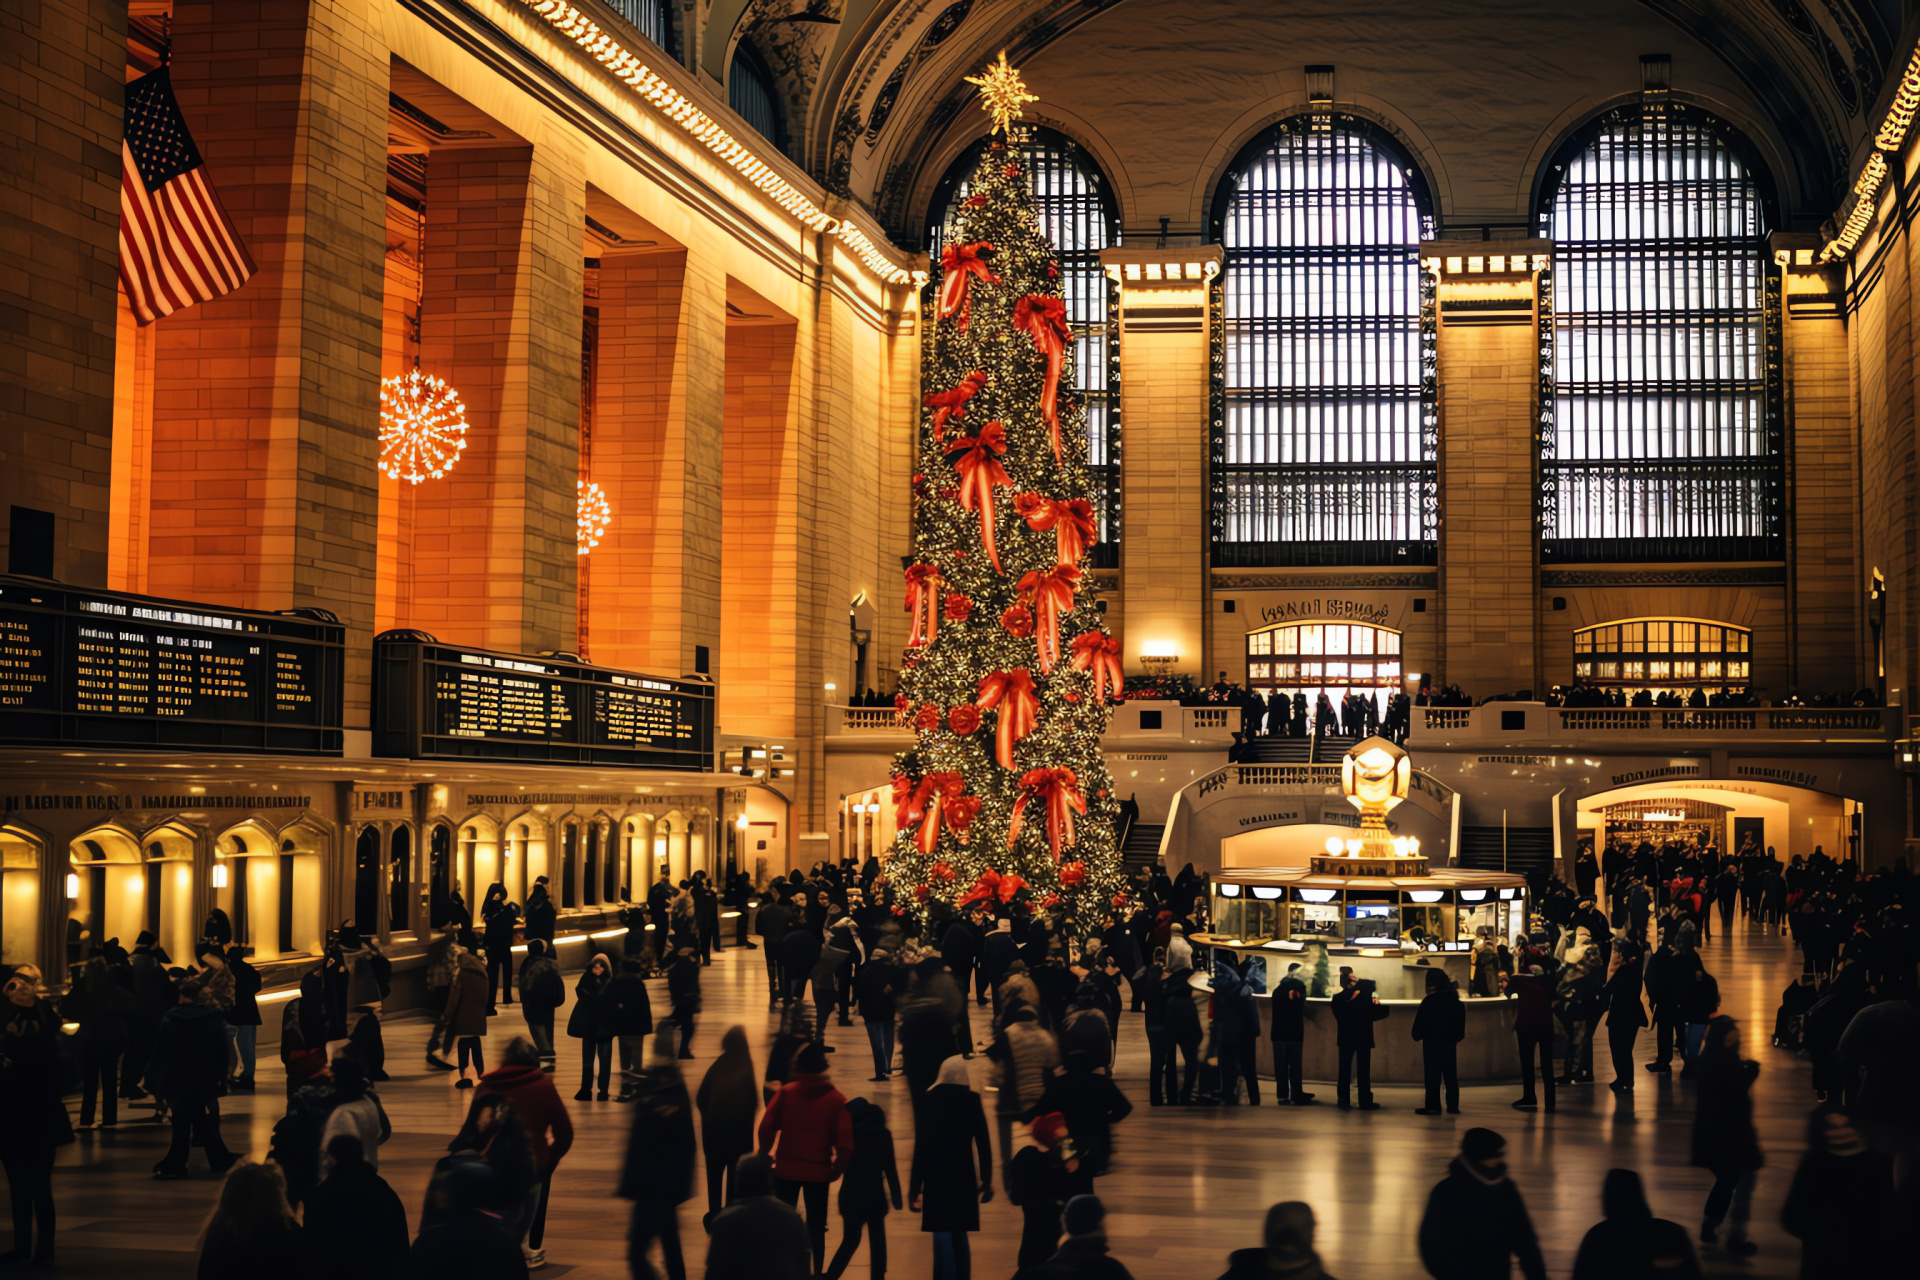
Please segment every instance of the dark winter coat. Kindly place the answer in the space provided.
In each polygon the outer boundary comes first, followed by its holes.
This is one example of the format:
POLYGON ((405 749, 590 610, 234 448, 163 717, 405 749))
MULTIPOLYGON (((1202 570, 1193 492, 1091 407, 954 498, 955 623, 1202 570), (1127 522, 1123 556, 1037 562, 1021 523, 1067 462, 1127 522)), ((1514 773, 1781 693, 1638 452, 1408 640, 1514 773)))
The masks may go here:
POLYGON ((1180 969, 1167 974, 1162 984, 1167 997, 1165 1028, 1174 1045, 1197 1047, 1203 1038, 1200 1014, 1190 982, 1192 970, 1180 969))
POLYGON ((810 977, 820 958, 822 944, 817 934, 802 926, 790 927, 777 946, 779 959, 788 980, 794 982, 810 977))
POLYGON ((1018 945, 1010 931, 1002 932, 997 930, 988 934, 981 945, 981 963, 990 982, 997 983, 1018 956, 1018 945))
POLYGON ((542 939, 552 946, 557 930, 557 911, 547 887, 536 885, 528 897, 525 912, 525 935, 529 940, 542 939))
POLYGON ((1450 988, 1429 992, 1418 1007, 1411 1031, 1412 1039, 1422 1043, 1427 1052, 1449 1052, 1465 1038, 1466 1028, 1465 1008, 1457 993, 1450 988))
POLYGON ((1331 1009, 1337 1028, 1337 1046, 1342 1049, 1370 1049, 1374 1047, 1374 1024, 1389 1017, 1389 1008, 1373 1003, 1373 993, 1356 986, 1335 995, 1331 1001, 1331 1009))
POLYGON ((178 1004, 162 1020, 151 1051, 145 1079, 146 1088, 177 1106, 201 1104, 217 1096, 227 1072, 226 1018, 220 1010, 196 1004, 178 1004))
POLYGON ((1839 1280, 1895 1274, 1902 1268, 1898 1241, 1901 1212, 1896 1198, 1891 1157, 1868 1149, 1848 1157, 1817 1149, 1808 1152, 1798 1167, 1781 1213, 1781 1225, 1802 1242, 1801 1280, 1839 1280))
POLYGON ((1300 1043, 1304 1040, 1305 1011, 1307 996, 1307 985, 1295 976, 1282 979, 1272 993, 1270 1037, 1272 1041, 1300 1043))
POLYGON ((749 1156, 738 1161, 730 1202, 710 1223, 705 1280, 809 1280, 813 1274, 807 1227, 797 1211, 774 1196, 770 1160, 749 1156))
MULTIPOLYGON (((405 1208, 397 1194, 364 1159, 334 1164, 326 1179, 305 1197, 304 1220, 306 1239, 321 1275, 328 1277, 363 1277, 367 1280, 396 1280, 404 1274, 411 1240, 405 1208)), ((258 1273, 249 1280, 260 1280, 260 1276, 279 1273, 258 1273)))
POLYGON ((700 974, 697 961, 675 959, 668 969, 667 980, 670 1006, 676 1015, 691 1016, 698 1013, 702 1004, 701 997, 700 974))
POLYGON ((1425 1269, 1437 1280, 1506 1280, 1511 1274, 1511 1260, 1517 1258, 1526 1280, 1545 1280, 1546 1271, 1539 1244, 1518 1188, 1506 1177, 1490 1184, 1467 1167, 1463 1158, 1453 1160, 1447 1176, 1432 1189, 1419 1231, 1419 1249, 1425 1269))
POLYGON ((242 1238, 222 1224, 209 1229, 196 1270, 196 1280, 255 1280, 270 1275, 278 1280, 318 1280, 321 1275, 312 1248, 314 1241, 311 1231, 303 1231, 298 1224, 289 1221, 277 1226, 269 1225, 242 1238))
POLYGON ((559 967, 549 954, 530 955, 521 965, 518 977, 518 990, 524 1013, 530 1017, 549 1017, 565 1003, 565 986, 559 967))
MULTIPOLYGON (((456 1276, 463 1280, 527 1280, 528 1273, 520 1241, 503 1229, 498 1218, 477 1210, 468 1210, 422 1231, 410 1249, 406 1274, 410 1280, 438 1280, 456 1276)), ((256 1276, 274 1273, 264 1271, 251 1273, 256 1276)))
POLYGON ((1053 1254, 1062 1233, 1061 1215, 1066 1200, 1075 1194, 1079 1183, 1075 1174, 1069 1172, 1057 1152, 1049 1152, 1037 1146, 1028 1146, 1021 1149, 1008 1164, 1008 1198, 1023 1211, 1023 1230, 1017 1258, 1018 1266, 1025 1267, 1043 1262, 1053 1254))
POLYGON ((228 953, 227 965, 234 981, 234 1006, 227 1013, 227 1020, 234 1026, 260 1026, 263 1022, 257 1006, 257 998, 264 984, 258 970, 236 951, 228 953))
POLYGON ((1024 1269, 1018 1274, 1017 1280, 1131 1280, 1131 1274, 1124 1265, 1110 1254, 1106 1236, 1101 1234, 1067 1237, 1046 1262, 1036 1267, 1024 1269))
POLYGON ((979 960, 982 937, 966 919, 957 919, 941 934, 940 953, 942 958, 957 975, 966 972, 979 960))
POLYGON ((651 1069, 636 1083, 632 1126, 617 1194, 624 1198, 653 1205, 678 1205, 691 1197, 694 1183, 695 1141, 691 1102, 678 1071, 670 1067, 651 1069))
POLYGON ((962 1084, 936 1085, 923 1096, 910 1170, 909 1197, 922 1201, 922 1232, 979 1231, 979 1192, 991 1187, 993 1163, 989 1133, 979 1095, 962 1084))
POLYGON ((486 966, 477 954, 469 952, 461 955, 457 963, 455 980, 448 990, 446 1017, 450 1034, 456 1037, 481 1036, 486 1035, 489 984, 486 966))
POLYGON ((1109 1075, 1090 1070, 1070 1070, 1051 1077, 1033 1113, 1042 1115, 1058 1111, 1063 1117, 1081 1160, 1079 1173, 1084 1180, 1105 1171, 1111 1159, 1112 1127, 1126 1118, 1132 1111, 1132 1105, 1109 1075))
POLYGON ((1753 1121, 1751 1090, 1760 1068, 1757 1062, 1739 1060, 1730 1054, 1710 1051, 1701 1053, 1695 1060, 1697 1095, 1692 1134, 1691 1164, 1720 1173, 1757 1170, 1765 1165, 1753 1121))
POLYGON ((571 1037, 595 1041, 612 1039, 611 1010, 604 998, 611 981, 611 966, 606 976, 598 975, 590 968, 581 975, 575 985, 575 1002, 571 1010, 567 1026, 567 1034, 571 1037))
MULTIPOLYGON (((60 1080, 59 1019, 51 1003, 39 999, 28 1009, 0 1003, 0 1149, 39 1154, 74 1141, 70 1118, 63 1103, 60 1080)), ((221 1063, 224 1070, 224 1038, 221 1063)))
POLYGON ((879 1108, 856 1099, 848 1108, 853 1120, 853 1153, 839 1191, 837 1205, 840 1216, 847 1222, 866 1222, 885 1217, 891 1208, 902 1207, 902 1193, 893 1139, 879 1108))
POLYGON ((1607 1022, 1610 1029, 1638 1028, 1648 1026, 1648 1020, 1641 998, 1642 984, 1641 969, 1638 963, 1629 961, 1622 964, 1607 982, 1603 994, 1607 1012, 1607 1022))
POLYGON ((1573 1280, 1700 1280, 1701 1273, 1693 1246, 1685 1229, 1670 1221, 1654 1218, 1646 1200, 1640 1176, 1622 1168, 1608 1172, 1601 1189, 1604 1220, 1589 1230, 1582 1241, 1573 1269, 1573 1280))
POLYGON ((615 1037, 630 1037, 651 1035, 655 1028, 650 996, 643 977, 637 973, 615 972, 601 997, 605 1010, 605 1022, 615 1037))
POLYGON ((744 1028, 735 1026, 723 1034, 721 1055, 709 1068, 700 1083, 695 1101, 701 1116, 702 1143, 711 1164, 717 1155, 728 1163, 737 1155, 753 1150, 755 1138, 755 1119, 759 1104, 759 1090, 744 1028))
POLYGON ((79 1024, 82 1043, 88 1052, 111 1055, 127 1046, 127 1018, 133 1004, 133 994, 109 974, 104 963, 96 959, 88 964, 67 995, 59 1002, 58 1011, 62 1020, 79 1024))
POLYGON ((892 1023, 895 1019, 897 990, 901 974, 899 967, 887 960, 864 964, 855 975, 853 986, 860 1016, 866 1022, 892 1023))

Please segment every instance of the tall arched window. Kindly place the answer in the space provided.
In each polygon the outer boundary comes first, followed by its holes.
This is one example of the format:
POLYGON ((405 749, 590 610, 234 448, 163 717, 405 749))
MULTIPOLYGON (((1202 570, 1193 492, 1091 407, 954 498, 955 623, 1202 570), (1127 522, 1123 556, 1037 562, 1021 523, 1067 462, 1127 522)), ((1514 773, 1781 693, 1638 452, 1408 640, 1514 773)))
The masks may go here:
POLYGON ((1557 157, 1541 187, 1541 233, 1555 241, 1553 413, 1542 428, 1542 557, 1555 561, 1778 559, 1784 547, 1783 432, 1778 414, 1777 370, 1764 255, 1768 201, 1762 171, 1730 128, 1698 111, 1674 103, 1656 115, 1634 108, 1608 114, 1575 136, 1557 157))
POLYGON ((1435 555, 1435 425, 1419 243, 1434 232, 1421 173, 1377 127, 1354 117, 1318 115, 1283 120, 1244 149, 1224 178, 1214 202, 1212 234, 1225 250, 1213 465, 1214 563, 1225 566, 1426 564, 1435 555))
POLYGON ((774 79, 768 66, 751 44, 744 40, 736 45, 729 71, 727 86, 730 107, 777 148, 785 149, 784 123, 774 79))
POLYGON ((662 50, 677 58, 679 54, 674 37, 671 0, 609 0, 610 6, 662 50))
MULTIPOLYGON (((1100 541, 1089 553, 1093 567, 1115 567, 1120 526, 1120 408, 1114 288, 1099 265, 1100 250, 1120 243, 1118 218, 1104 174, 1083 148, 1055 130, 1032 127, 1026 143, 1041 224, 1058 257, 1061 291, 1075 335, 1072 367, 1075 395, 1086 411, 1089 478, 1100 522, 1100 541)), ((985 138, 968 148, 949 169, 935 193, 928 239, 937 276, 930 287, 938 289, 937 268, 942 246, 959 221, 961 203, 970 195, 969 181, 988 145, 985 138)))

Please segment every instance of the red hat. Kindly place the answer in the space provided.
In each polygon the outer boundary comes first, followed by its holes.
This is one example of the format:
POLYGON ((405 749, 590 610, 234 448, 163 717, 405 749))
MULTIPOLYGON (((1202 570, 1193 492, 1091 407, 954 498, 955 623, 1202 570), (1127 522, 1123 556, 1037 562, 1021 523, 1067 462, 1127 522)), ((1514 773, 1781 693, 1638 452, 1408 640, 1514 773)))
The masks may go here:
POLYGON ((1037 1145, 1043 1149, 1050 1150, 1057 1146, 1067 1135, 1067 1125, 1063 1115, 1059 1111, 1038 1116, 1033 1119, 1030 1126, 1031 1134, 1037 1145))

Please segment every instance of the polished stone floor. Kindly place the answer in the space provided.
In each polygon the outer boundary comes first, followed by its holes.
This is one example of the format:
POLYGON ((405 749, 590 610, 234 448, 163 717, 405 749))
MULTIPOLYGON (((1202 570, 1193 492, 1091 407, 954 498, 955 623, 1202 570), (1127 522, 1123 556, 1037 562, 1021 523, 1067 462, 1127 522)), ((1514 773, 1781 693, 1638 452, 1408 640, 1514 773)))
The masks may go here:
MULTIPOLYGON (((1641 1171, 1658 1213, 1695 1228, 1710 1178, 1686 1164, 1692 1086, 1640 1071, 1637 1094, 1623 1102, 1603 1086, 1563 1090, 1557 1115, 1516 1113, 1511 1086, 1467 1089, 1460 1118, 1417 1117, 1418 1090, 1384 1088, 1380 1113, 1341 1113, 1333 1108, 1149 1109, 1145 1104, 1145 1047, 1137 1015, 1128 1016, 1116 1078, 1138 1108, 1117 1133, 1116 1169, 1100 1181, 1114 1252, 1136 1276, 1190 1279, 1220 1274, 1229 1250, 1257 1243, 1262 1213, 1271 1202, 1295 1198, 1311 1202, 1320 1221, 1320 1249, 1330 1272, 1344 1280, 1392 1280, 1421 1274, 1414 1238, 1428 1188, 1443 1172, 1464 1128, 1482 1124, 1502 1131, 1554 1275, 1567 1275, 1581 1234, 1599 1215, 1599 1186, 1607 1168, 1624 1165, 1641 1171)), ((86 1134, 60 1154, 54 1181, 60 1209, 60 1274, 114 1278, 191 1276, 197 1234, 218 1192, 196 1159, 193 1181, 156 1184, 147 1173, 166 1143, 164 1133, 139 1109, 115 1131, 86 1134)), ((1806 1062, 1766 1044, 1779 994, 1798 965, 1787 942, 1757 928, 1736 927, 1735 936, 1704 949, 1730 1013, 1748 1027, 1747 1045, 1762 1061, 1756 1108, 1769 1163, 1760 1177, 1753 1210, 1760 1255, 1742 1264, 1709 1247, 1702 1256, 1707 1274, 1788 1277, 1798 1274, 1798 1245, 1777 1227, 1777 1215, 1800 1150, 1803 1116, 1812 1103, 1806 1062)), ((585 1279, 624 1276, 624 1203, 610 1198, 626 1139, 624 1107, 569 1102, 581 1134, 555 1180, 544 1274, 585 1279)), ((397 1017, 386 1026, 392 1081, 380 1089, 396 1133, 380 1154, 381 1170, 416 1216, 429 1172, 462 1119, 465 1095, 419 1062, 425 1023, 397 1017)), ((752 1034, 757 1067, 772 1036, 760 955, 728 951, 706 972, 706 1008, 688 1075, 696 1086, 728 1024, 743 1023, 752 1034)), ((833 1029, 841 1088, 886 1106, 906 1171, 912 1128, 902 1082, 873 1084, 864 1034, 858 1027, 833 1029)), ((259 1093, 227 1100, 225 1131, 234 1148, 261 1156, 283 1104, 278 1062, 263 1058, 259 1093)), ((1020 1212, 996 1193, 974 1242, 975 1273, 984 1280, 1012 1275, 1020 1212)), ((912 1214, 890 1221, 891 1269, 896 1276, 930 1276, 931 1248, 912 1214)), ((689 1203, 681 1218, 691 1274, 702 1274, 701 1203, 689 1203)), ((492 1023, 488 1060, 521 1027, 516 1008, 492 1023)), ((568 1099, 577 1086, 575 1042, 563 1040, 559 1081, 568 1099)), ((864 1247, 849 1274, 867 1280, 864 1247)), ((1650 1036, 1641 1036, 1641 1058, 1651 1057, 1650 1036)), ((1407 1034, 1393 1021, 1381 1033, 1407 1034)))

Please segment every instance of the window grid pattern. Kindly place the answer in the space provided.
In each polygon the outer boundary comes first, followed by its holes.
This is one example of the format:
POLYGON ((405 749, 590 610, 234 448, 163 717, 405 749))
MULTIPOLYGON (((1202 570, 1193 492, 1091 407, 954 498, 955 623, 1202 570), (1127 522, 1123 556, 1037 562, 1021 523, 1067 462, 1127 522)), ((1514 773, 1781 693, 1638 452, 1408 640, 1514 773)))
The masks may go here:
POLYGON ((1704 118, 1676 107, 1653 117, 1636 110, 1612 116, 1568 163, 1542 214, 1542 232, 1556 242, 1552 412, 1543 432, 1541 520, 1544 558, 1551 561, 1778 559, 1783 553, 1783 431, 1779 415, 1778 290, 1765 265, 1765 211, 1755 175, 1720 131, 1704 118))
POLYGON ((1697 688, 1706 694, 1746 692, 1750 681, 1752 642, 1751 630, 1716 622, 1687 619, 1642 619, 1597 625, 1574 632, 1575 677, 1584 683, 1636 693, 1644 690, 1656 695, 1666 692, 1686 694, 1697 688))
MULTIPOLYGON (((1060 273, 1058 283, 1074 336, 1071 366, 1074 394, 1085 415, 1090 494, 1099 524, 1099 541, 1088 553, 1093 568, 1116 568, 1121 527, 1121 450, 1117 290, 1101 269, 1100 250, 1120 243, 1104 194, 1102 175, 1074 142, 1050 130, 1032 129, 1022 145, 1027 153, 1041 226, 1056 254, 1060 273)), ((937 297, 939 253, 960 222, 961 205, 970 193, 970 177, 987 147, 984 139, 957 160, 940 187, 947 199, 935 203, 940 215, 929 234, 934 274, 928 289, 937 297)))
POLYGON ((1364 624, 1297 624, 1247 634, 1248 684, 1266 696, 1304 694, 1311 707, 1323 692, 1336 707, 1352 692, 1373 699, 1382 714, 1388 701, 1402 686, 1401 633, 1364 624))
POLYGON ((1216 228, 1227 255, 1222 291, 1224 341, 1217 372, 1222 383, 1214 453, 1215 563, 1221 566, 1432 563, 1437 514, 1430 302, 1419 264, 1419 245, 1434 229, 1401 163, 1375 144, 1362 121, 1315 116, 1281 123, 1229 179, 1233 191, 1216 228))
POLYGON ((678 54, 673 37, 673 24, 668 0, 608 0, 610 6, 642 34, 664 51, 677 58, 678 54))
POLYGON ((784 146, 781 115, 775 87, 769 74, 744 43, 736 47, 729 72, 727 87, 730 107, 767 140, 777 147, 784 146))

